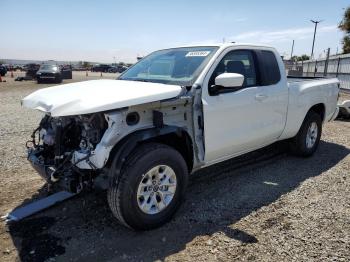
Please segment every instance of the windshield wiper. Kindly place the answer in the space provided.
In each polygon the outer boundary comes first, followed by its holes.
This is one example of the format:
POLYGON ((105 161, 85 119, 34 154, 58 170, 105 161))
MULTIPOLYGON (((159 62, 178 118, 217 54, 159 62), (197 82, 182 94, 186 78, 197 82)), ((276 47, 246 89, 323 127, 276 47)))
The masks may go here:
POLYGON ((134 81, 145 82, 152 82, 149 80, 144 79, 140 79, 126 78, 122 78, 118 80, 134 81))
POLYGON ((133 81, 147 82, 152 82, 150 80, 142 79, 136 79, 133 81))

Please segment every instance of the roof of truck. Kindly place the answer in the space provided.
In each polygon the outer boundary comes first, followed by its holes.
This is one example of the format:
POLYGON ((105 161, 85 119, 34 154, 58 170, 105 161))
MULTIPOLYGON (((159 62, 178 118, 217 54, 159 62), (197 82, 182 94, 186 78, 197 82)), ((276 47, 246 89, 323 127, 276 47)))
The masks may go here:
POLYGON ((238 46, 244 46, 259 47, 268 48, 272 48, 274 47, 262 44, 243 43, 230 42, 226 42, 224 43, 203 43, 193 44, 181 45, 173 47, 165 48, 166 49, 176 48, 189 47, 215 47, 224 48, 238 46))

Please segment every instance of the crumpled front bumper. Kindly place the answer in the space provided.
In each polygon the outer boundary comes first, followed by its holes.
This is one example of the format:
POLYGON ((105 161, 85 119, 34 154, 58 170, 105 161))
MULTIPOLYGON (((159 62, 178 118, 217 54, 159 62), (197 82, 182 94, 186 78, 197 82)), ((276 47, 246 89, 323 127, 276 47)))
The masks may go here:
POLYGON ((41 152, 38 152, 34 149, 33 148, 29 148, 28 150, 28 154, 27 158, 29 162, 30 162, 32 166, 43 179, 47 182, 51 182, 51 174, 52 172, 47 165, 46 167, 39 158, 38 155, 41 152))

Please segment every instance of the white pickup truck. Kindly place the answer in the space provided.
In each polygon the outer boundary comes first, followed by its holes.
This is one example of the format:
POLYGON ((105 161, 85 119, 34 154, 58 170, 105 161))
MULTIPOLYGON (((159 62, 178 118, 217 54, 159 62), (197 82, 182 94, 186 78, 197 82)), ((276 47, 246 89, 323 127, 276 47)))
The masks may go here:
POLYGON ((171 48, 151 53, 114 80, 96 80, 62 85, 41 89, 22 99, 23 106, 42 111, 45 115, 27 143, 28 159, 41 176, 50 184, 56 184, 72 192, 79 192, 87 188, 97 188, 108 189, 108 202, 113 213, 120 222, 128 227, 140 230, 158 227, 171 219, 183 199, 189 174, 197 170, 266 146, 280 140, 288 140, 293 153, 306 157, 314 153, 319 143, 323 123, 336 118, 339 83, 338 79, 296 78, 287 80, 283 63, 276 50, 270 47, 234 44, 225 44, 171 48))

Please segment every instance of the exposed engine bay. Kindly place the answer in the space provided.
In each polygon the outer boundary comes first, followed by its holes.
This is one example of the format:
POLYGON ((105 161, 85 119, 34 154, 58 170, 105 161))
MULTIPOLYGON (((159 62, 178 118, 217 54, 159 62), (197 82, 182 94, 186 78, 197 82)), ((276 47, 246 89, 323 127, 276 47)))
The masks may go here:
MULTIPOLYGON (((153 103, 110 111, 83 115, 51 117, 48 113, 42 119, 38 127, 32 133, 31 140, 26 143, 28 154, 28 159, 34 168, 46 181, 50 185, 54 184, 69 192, 77 193, 86 188, 99 187, 103 189, 108 188, 109 166, 105 165, 111 157, 111 152, 122 139, 127 136, 142 131, 152 130, 154 136, 159 136, 170 128, 173 133, 178 129, 186 130, 188 134, 193 135, 191 109, 188 96, 178 99, 161 103, 153 103)), ((198 163, 196 158, 194 164, 198 163)), ((150 137, 148 133, 145 137, 150 137)))
POLYGON ((28 150, 28 157, 36 169, 42 167, 39 173, 49 184, 58 181, 64 183, 63 187, 68 189, 72 192, 77 192, 85 186, 89 186, 97 175, 96 170, 96 166, 92 163, 88 161, 91 167, 90 169, 81 169, 77 167, 79 163, 89 158, 92 152, 100 141, 104 133, 108 127, 107 121, 102 113, 95 113, 95 114, 67 117, 62 117, 54 118, 48 115, 43 116, 38 128, 33 131, 32 140, 26 143, 28 150), (76 153, 85 156, 78 159, 74 157, 76 153))

